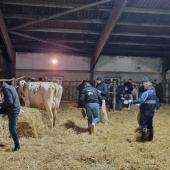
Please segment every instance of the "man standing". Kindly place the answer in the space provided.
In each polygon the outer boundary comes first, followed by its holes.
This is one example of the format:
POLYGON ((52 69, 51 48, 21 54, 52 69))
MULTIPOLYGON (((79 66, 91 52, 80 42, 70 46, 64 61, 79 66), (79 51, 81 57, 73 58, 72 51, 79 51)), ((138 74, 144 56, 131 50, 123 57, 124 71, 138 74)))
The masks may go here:
POLYGON ((129 103, 136 104, 140 104, 140 111, 139 126, 140 124, 139 136, 137 140, 138 141, 140 142, 151 141, 153 140, 153 121, 154 113, 156 105, 156 93, 154 88, 148 77, 145 77, 143 83, 145 91, 142 94, 139 99, 133 100, 129 100, 129 103))
POLYGON ((105 123, 105 125, 108 125, 109 120, 108 119, 108 115, 106 109, 106 100, 108 93, 108 89, 107 84, 103 81, 101 77, 97 77, 96 82, 97 83, 96 88, 101 95, 102 97, 102 105, 101 110, 105 123))
POLYGON ((99 110, 100 106, 102 103, 102 98, 100 94, 97 90, 97 89, 91 86, 90 83, 86 82, 85 85, 85 87, 82 92, 80 98, 81 103, 85 106, 86 112, 88 119, 88 126, 90 134, 92 134, 94 132, 94 128, 99 121, 99 110))
POLYGON ((3 113, 8 115, 9 125, 9 130, 14 142, 15 147, 14 148, 12 151, 16 151, 20 149, 20 145, 18 136, 16 128, 17 120, 18 114, 19 116, 20 108, 20 103, 18 95, 16 89, 12 86, 2 82, 0 82, 0 94, 1 92, 4 96, 4 98, 5 99, 1 100, 0 107, 0 113, 3 113))

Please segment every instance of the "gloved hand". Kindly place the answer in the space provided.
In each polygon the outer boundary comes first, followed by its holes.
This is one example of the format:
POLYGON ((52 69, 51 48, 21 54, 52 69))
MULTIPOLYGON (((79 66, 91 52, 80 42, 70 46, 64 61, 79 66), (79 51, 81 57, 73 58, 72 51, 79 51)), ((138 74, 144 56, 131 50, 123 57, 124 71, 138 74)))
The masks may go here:
POLYGON ((132 102, 132 100, 128 100, 128 103, 131 104, 132 102))
POLYGON ((86 117, 86 113, 84 108, 83 109, 82 107, 81 112, 84 119, 86 117))

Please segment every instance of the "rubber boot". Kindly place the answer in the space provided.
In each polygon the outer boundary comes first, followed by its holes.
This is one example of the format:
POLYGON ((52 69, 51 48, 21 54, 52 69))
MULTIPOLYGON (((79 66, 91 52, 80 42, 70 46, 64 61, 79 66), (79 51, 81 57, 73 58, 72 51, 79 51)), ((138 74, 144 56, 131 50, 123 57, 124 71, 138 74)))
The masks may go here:
POLYGON ((138 136, 136 137, 136 141, 139 142, 144 142, 148 140, 148 132, 147 128, 142 128, 144 129, 140 129, 139 133, 138 131, 138 136))
POLYGON ((149 129, 148 130, 148 141, 152 141, 153 140, 154 132, 153 128, 149 129))

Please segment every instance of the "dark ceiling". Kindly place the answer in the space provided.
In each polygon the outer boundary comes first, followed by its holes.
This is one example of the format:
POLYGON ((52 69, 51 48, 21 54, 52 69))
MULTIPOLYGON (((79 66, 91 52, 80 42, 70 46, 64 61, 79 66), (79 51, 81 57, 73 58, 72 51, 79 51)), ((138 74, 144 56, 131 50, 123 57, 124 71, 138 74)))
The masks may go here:
MULTIPOLYGON (((72 54, 77 54, 91 57, 93 54, 97 43, 104 29, 110 15, 112 8, 114 5, 114 0, 100 5, 63 15, 60 15, 66 11, 100 1, 94 0, 0 0, 0 5, 13 46, 17 52, 66 52, 72 54), (58 14, 58 16, 50 19, 50 16, 58 14), (35 22, 40 20, 42 22, 35 22)), ((170 0, 128 0, 128 2, 117 22, 111 34, 102 51, 102 54, 107 55, 153 56, 153 57, 170 55, 170 0)))

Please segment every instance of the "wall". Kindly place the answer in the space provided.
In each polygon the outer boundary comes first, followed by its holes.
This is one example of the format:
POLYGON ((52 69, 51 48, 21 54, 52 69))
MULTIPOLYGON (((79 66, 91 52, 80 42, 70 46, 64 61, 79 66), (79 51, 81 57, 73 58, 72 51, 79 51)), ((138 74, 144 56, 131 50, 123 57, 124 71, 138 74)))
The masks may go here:
POLYGON ((60 77, 64 80, 76 80, 89 79, 90 62, 90 58, 78 56, 60 54, 48 53, 17 53, 16 61, 17 75, 18 76, 23 75, 31 77, 49 77, 51 78, 60 77), (52 64, 52 63, 53 58, 54 59, 58 60, 58 63, 56 65, 52 64))
POLYGON ((99 60, 96 66, 95 71, 95 77, 98 77, 96 76, 101 75, 105 77, 120 77, 122 81, 123 80, 127 80, 128 78, 132 78, 133 80, 138 81, 142 80, 144 75, 146 75, 150 77, 152 79, 161 79, 162 62, 160 58, 140 57, 132 57, 118 56, 114 57, 110 56, 102 56, 99 60))
MULTIPOLYGON (((80 81, 83 79, 90 79, 90 58, 78 56, 60 54, 48 53, 50 54, 44 53, 17 53, 16 62, 17 76, 21 75, 25 75, 31 77, 48 77, 52 78, 58 77, 62 77, 63 80, 73 80, 80 81), (55 57, 58 61, 58 65, 52 65, 51 60, 55 57)), ((133 80, 138 81, 142 80, 144 75, 149 76, 152 80, 156 79, 161 80, 161 66, 162 62, 160 58, 140 57, 136 57, 114 56, 101 56, 96 66, 94 75, 95 79, 99 74, 103 77, 119 77, 123 80, 127 80, 128 78, 132 78, 133 80)))

